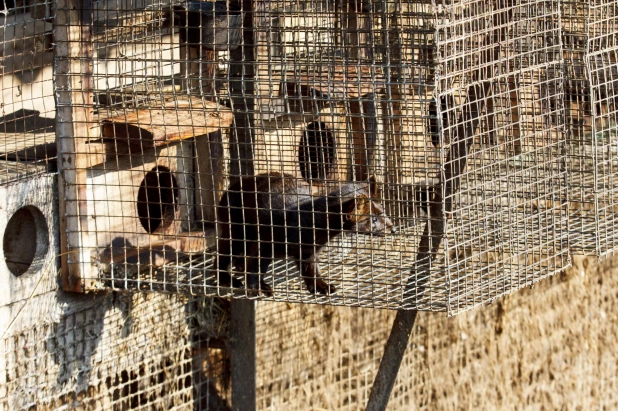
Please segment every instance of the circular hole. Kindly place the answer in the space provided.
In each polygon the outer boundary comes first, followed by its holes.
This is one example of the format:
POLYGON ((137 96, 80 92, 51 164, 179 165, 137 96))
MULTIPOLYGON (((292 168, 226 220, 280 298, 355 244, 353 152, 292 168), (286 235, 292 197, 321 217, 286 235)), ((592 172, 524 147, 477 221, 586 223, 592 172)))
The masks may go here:
POLYGON ((27 272, 32 266, 35 261, 40 263, 47 254, 49 246, 48 229, 46 219, 40 210, 33 206, 26 206, 18 210, 12 215, 7 224, 3 239, 3 251, 6 263, 10 272, 16 276, 19 276, 27 272))
POLYGON ((157 166, 145 175, 138 192, 137 205, 138 216, 143 227, 148 233, 154 233, 156 230, 168 228, 172 223, 178 209, 179 191, 177 181, 169 168, 162 166, 157 166))
POLYGON ((308 125, 305 130, 301 139, 299 149, 299 160, 301 175, 307 180, 325 180, 328 176, 334 166, 335 160, 335 140, 333 134, 323 122, 313 122, 308 125))

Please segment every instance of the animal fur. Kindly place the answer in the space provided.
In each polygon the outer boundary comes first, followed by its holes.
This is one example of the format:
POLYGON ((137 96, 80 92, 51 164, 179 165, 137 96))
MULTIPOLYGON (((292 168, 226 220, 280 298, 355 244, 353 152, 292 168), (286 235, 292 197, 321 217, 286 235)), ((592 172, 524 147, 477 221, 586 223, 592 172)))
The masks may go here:
POLYGON ((364 183, 346 183, 339 189, 324 196, 312 196, 310 184, 291 175, 271 172, 251 177, 245 177, 233 183, 223 196, 217 210, 219 239, 218 244, 218 257, 215 265, 220 285, 243 286, 239 281, 231 278, 227 271, 230 265, 246 273, 246 288, 272 295, 272 289, 261 277, 275 258, 291 258, 295 260, 308 290, 312 293, 330 294, 335 292, 335 287, 327 283, 321 278, 317 260, 319 252, 328 241, 343 231, 379 235, 383 235, 387 229, 394 232, 393 224, 384 213, 382 205, 375 200, 376 192, 375 177, 364 183))

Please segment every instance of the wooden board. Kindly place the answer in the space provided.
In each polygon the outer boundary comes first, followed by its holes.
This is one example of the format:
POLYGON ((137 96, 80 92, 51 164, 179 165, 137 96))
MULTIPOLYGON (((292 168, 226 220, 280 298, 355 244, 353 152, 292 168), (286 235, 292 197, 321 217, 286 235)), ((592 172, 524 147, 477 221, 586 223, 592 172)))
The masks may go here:
POLYGON ((283 81, 289 97, 302 97, 342 100, 353 98, 357 98, 370 94, 380 92, 385 86, 385 80, 381 69, 364 66, 338 66, 331 68, 325 68, 323 72, 318 71, 314 72, 288 73, 283 81))
POLYGON ((152 239, 146 246, 139 247, 130 246, 116 250, 107 249, 97 257, 104 264, 120 264, 129 263, 127 264, 146 263, 157 265, 168 264, 176 257, 175 253, 191 254, 192 253, 200 253, 216 245, 214 228, 207 231, 190 231, 180 233, 172 238, 161 240, 152 239), (164 254, 163 258, 151 258, 153 253, 164 254), (167 254, 168 259, 164 258, 167 254))
MULTIPOLYGON (((270 121, 258 120, 253 148, 254 156, 254 166, 256 174, 271 170, 291 174, 301 179, 303 178, 299 158, 299 149, 302 138, 308 125, 315 122, 324 123, 334 139, 334 156, 332 166, 327 177, 326 183, 333 183, 337 181, 344 181, 348 179, 348 170, 354 160, 350 148, 350 135, 347 131, 346 109, 342 104, 322 110, 318 115, 286 115, 270 121)), ((314 188, 327 190, 319 179, 312 181, 314 188)))
POLYGON ((0 145, 0 160, 19 161, 38 161, 55 158, 57 153, 56 146, 55 132, 48 132, 46 133, 4 133, 4 145, 0 145))
MULTIPOLYGON (((121 249, 128 248, 147 248, 158 242, 176 244, 176 237, 191 226, 193 211, 192 143, 184 142, 168 147, 164 147, 138 157, 123 156, 114 161, 98 165, 87 170, 87 214, 89 224, 95 228, 89 235, 87 241, 91 246, 88 250, 90 261, 100 261, 100 255, 111 248, 121 249), (160 191, 173 188, 176 192, 175 201, 160 200, 170 214, 165 214, 164 221, 155 229, 148 231, 144 225, 147 221, 149 213, 140 214, 139 203, 147 200, 148 196, 139 198, 145 182, 155 189, 153 183, 157 185, 156 172, 157 167, 164 173, 169 172, 173 177, 174 185, 159 185, 160 191)), ((98 273, 93 277, 83 279, 87 280, 97 279, 98 273)))
POLYGON ((230 109, 213 102, 196 99, 190 101, 186 100, 168 102, 161 108, 148 108, 128 110, 124 113, 102 120, 102 133, 103 139, 112 139, 117 143, 124 140, 128 145, 143 148, 163 146, 171 142, 187 139, 208 134, 230 126, 233 120, 233 115, 230 109))
POLYGON ((60 217, 62 288, 66 291, 83 292, 82 278, 93 275, 90 259, 83 251, 88 245, 85 239, 89 237, 86 196, 86 165, 90 158, 77 154, 85 152, 85 143, 98 134, 98 128, 92 127, 94 106, 92 96, 93 83, 92 79, 93 51, 90 31, 83 29, 92 25, 92 0, 58 0, 57 4, 56 28, 54 32, 55 84, 57 125, 56 130, 58 152, 59 184, 59 213, 60 217))

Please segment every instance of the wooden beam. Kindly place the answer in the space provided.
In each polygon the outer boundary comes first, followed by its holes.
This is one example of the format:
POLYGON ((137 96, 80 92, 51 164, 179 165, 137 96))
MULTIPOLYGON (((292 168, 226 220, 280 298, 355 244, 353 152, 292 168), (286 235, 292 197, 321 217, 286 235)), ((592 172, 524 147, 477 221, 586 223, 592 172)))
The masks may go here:
POLYGON ((97 128, 93 129, 93 107, 92 90, 93 50, 91 38, 92 22, 92 0, 58 0, 55 27, 55 45, 54 50, 57 105, 57 122, 56 135, 58 150, 60 216, 62 288, 67 291, 83 291, 82 279, 91 275, 90 259, 88 254, 87 234, 89 230, 86 212, 86 169, 88 157, 83 155, 86 142, 96 135, 97 128))
POLYGON ((129 145, 135 145, 139 147, 158 147, 177 141, 204 135, 215 132, 230 126, 233 120, 233 115, 230 109, 213 102, 194 99, 190 101, 179 100, 166 103, 163 108, 146 108, 132 111, 128 110, 124 113, 102 120, 102 135, 104 139, 113 139, 117 142, 125 140, 129 145))

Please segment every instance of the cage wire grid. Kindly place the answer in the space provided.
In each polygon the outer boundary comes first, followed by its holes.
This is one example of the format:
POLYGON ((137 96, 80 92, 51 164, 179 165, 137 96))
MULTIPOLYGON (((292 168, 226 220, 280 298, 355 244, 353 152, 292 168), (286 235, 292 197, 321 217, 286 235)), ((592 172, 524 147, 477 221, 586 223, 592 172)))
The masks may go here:
POLYGON ((515 3, 509 1, 500 3, 463 3, 470 9, 460 8, 461 18, 447 21, 437 29, 442 40, 438 46, 444 66, 437 81, 448 85, 449 90, 439 97, 445 100, 463 101, 474 106, 467 116, 464 109, 463 121, 444 128, 445 135, 450 134, 453 138, 445 164, 445 178, 443 187, 446 211, 454 213, 447 225, 444 245, 450 289, 449 310, 456 311, 477 305, 532 283, 563 268, 568 262, 568 228, 564 111, 562 103, 562 59, 559 3, 553 2, 515 3), (465 28, 470 26, 483 34, 493 27, 491 32, 470 48, 481 50, 477 55, 466 56, 466 44, 476 32, 466 33, 465 28), (459 64, 469 70, 451 70, 459 64), (451 55, 448 50, 464 50, 451 55))
POLYGON ((48 3, 19 1, 14 4, 10 2, 2 3, 2 12, 0 12, 0 86, 2 93, 0 108, 0 132, 4 135, 0 140, 0 186, 5 186, 29 179, 46 172, 56 170, 55 122, 55 111, 51 67, 53 58, 52 43, 53 16, 45 14, 48 3))
MULTIPOLYGON (((80 1, 76 11, 70 1, 15 0, 0 13, 0 132, 0 195, 60 167, 60 187, 65 289, 87 291, 111 288, 191 294, 195 297, 111 293, 86 308, 80 303, 44 324, 24 325, 39 319, 34 311, 15 333, 1 340, 0 408, 91 406, 95 408, 225 409, 230 393, 221 319, 204 312, 226 302, 203 295, 394 309, 418 309, 458 313, 537 281, 569 264, 567 251, 606 254, 615 248, 616 166, 616 4, 606 1, 513 1, 395 2, 388 1, 230 2, 156 2, 148 0, 80 1), (262 276, 274 295, 258 294, 239 265, 232 273, 243 284, 233 289, 217 283, 216 256, 227 256, 221 222, 257 199, 253 176, 270 171, 289 174, 292 190, 279 197, 275 180, 269 181, 255 209, 266 228, 257 234, 258 243, 272 242, 289 254, 295 243, 272 234, 279 226, 266 223, 280 197, 292 211, 308 205, 310 242, 314 242, 321 201, 326 201, 335 226, 347 219, 336 206, 346 194, 362 192, 347 215, 358 224, 369 222, 374 234, 345 232, 327 242, 318 254, 321 275, 337 292, 327 295, 309 293, 292 256, 275 259, 262 276), (249 194, 235 207, 216 207, 226 191, 241 176, 249 176, 241 191, 249 194), (369 177, 375 176, 377 192, 373 198, 369 177)), ((366 372, 351 375, 350 363, 373 371, 384 346, 377 329, 391 314, 370 309, 343 331, 343 340, 363 329, 368 330, 349 351, 331 345, 333 373, 301 387, 311 392, 328 383, 347 393, 339 404, 352 408, 366 400, 370 383, 366 372)), ((295 380, 293 367, 270 381, 266 364, 284 328, 269 325, 293 323, 293 336, 316 335, 331 325, 334 307, 296 307, 305 316, 285 315, 271 303, 258 312, 258 359, 265 368, 258 381, 258 403, 265 407, 288 401, 270 394, 295 380)), ((298 358, 310 364, 310 346, 296 350, 288 338, 278 354, 283 363, 298 358)), ((402 395, 427 396, 421 374, 396 384, 402 395)), ((39 294, 30 303, 43 316, 68 307, 39 294)), ((241 224, 243 240, 259 225, 249 222, 241 224)), ((323 358, 302 371, 317 377, 323 358)), ((241 257, 251 251, 249 242, 242 241, 241 257)), ((409 367, 427 360, 417 352, 409 367)), ((42 288, 55 289, 54 277, 42 288)))
POLYGON ((618 127, 617 117, 616 94, 618 87, 618 69, 617 50, 618 44, 616 34, 618 27, 618 5, 607 1, 595 1, 590 4, 590 10, 588 50, 589 55, 588 62, 591 85, 591 97, 593 120, 593 133, 592 137, 595 145, 594 157, 596 169, 595 187, 597 195, 597 252, 602 255, 608 254, 616 249, 616 225, 618 209, 616 205, 616 168, 618 164, 618 148, 616 138, 618 127))
POLYGON ((563 37, 566 71, 565 104, 567 109, 569 168, 569 176, 572 249, 578 253, 606 256, 615 250, 615 223, 616 218, 614 172, 616 162, 615 137, 615 92, 616 66, 614 33, 617 27, 616 6, 610 2, 563 2, 564 33, 563 37))
MULTIPOLYGON (((256 305, 256 358, 258 374, 256 400, 259 409, 284 409, 315 408, 349 410, 362 409, 366 405, 377 368, 388 336, 387 331, 395 315, 392 311, 313 305, 296 305, 282 303, 260 302, 256 305)), ((407 376, 398 382, 388 409, 409 409, 412 403, 421 404, 427 396, 423 389, 428 370, 423 368, 424 354, 407 356, 408 362, 400 374, 407 376)), ((414 336, 414 344, 426 344, 423 340, 426 336, 419 333, 414 336)))
POLYGON ((99 295, 88 300, 56 299, 55 293, 36 297, 30 309, 37 315, 24 314, 18 326, 0 341, 2 349, 2 379, 0 383, 0 410, 55 409, 129 410, 134 409, 169 410, 229 410, 229 357, 221 338, 225 334, 226 320, 225 307, 219 306, 221 299, 193 298, 172 295, 116 294, 99 295), (56 317, 44 309, 56 310, 56 317))
POLYGON ((559 1, 519 1, 431 3, 347 2, 255 3, 152 3, 96 2, 82 13, 82 29, 69 19, 58 23, 58 44, 81 45, 80 53, 59 47, 54 63, 60 70, 58 103, 80 115, 64 153, 76 160, 71 181, 65 180, 66 230, 70 289, 87 290, 110 287, 369 307, 447 311, 452 314, 492 300, 564 268, 568 258, 567 154, 564 97, 564 55, 559 1), (77 93, 61 95, 63 81, 80 92, 78 108, 71 100, 77 93), (229 287, 229 262, 233 262, 234 289, 229 287), (313 278, 317 265, 326 282, 313 278), (82 64, 90 54, 92 65, 82 64))

